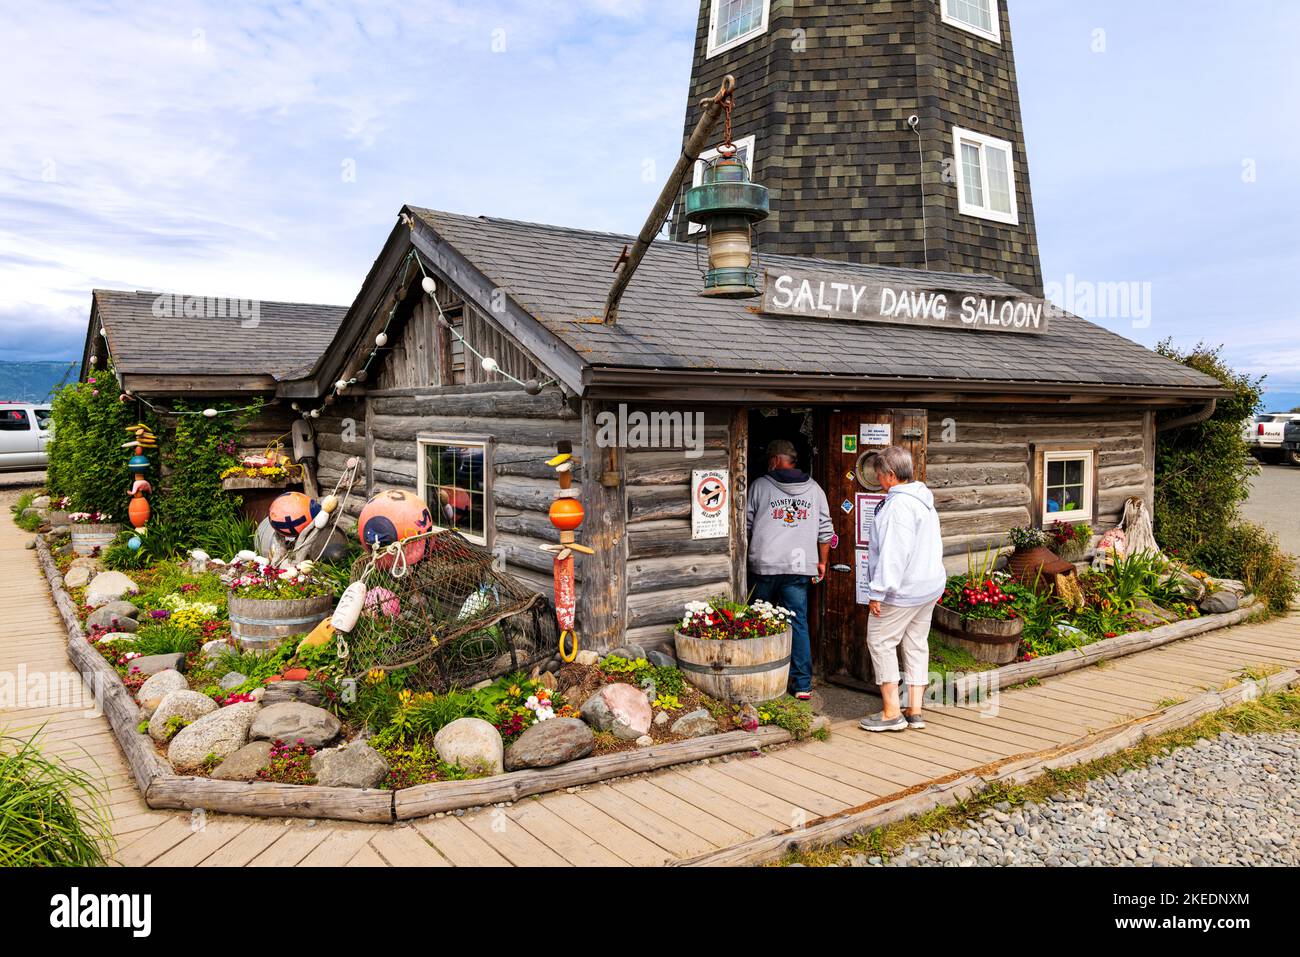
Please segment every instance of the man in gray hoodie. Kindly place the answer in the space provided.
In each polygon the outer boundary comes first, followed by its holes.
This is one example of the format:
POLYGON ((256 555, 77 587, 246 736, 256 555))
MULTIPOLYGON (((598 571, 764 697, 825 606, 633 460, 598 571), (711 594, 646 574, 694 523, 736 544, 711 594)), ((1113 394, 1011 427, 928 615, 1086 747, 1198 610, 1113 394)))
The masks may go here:
POLYGON ((767 448, 769 472, 755 481, 748 490, 749 565, 754 599, 767 601, 793 612, 790 684, 797 699, 808 700, 812 689, 812 664, 807 607, 808 583, 824 579, 834 530, 825 493, 806 473, 798 470, 795 446, 787 440, 774 440, 767 448))
POLYGON ((921 701, 928 682, 928 640, 933 610, 947 583, 939 519, 930 490, 914 478, 914 465, 909 451, 894 445, 877 454, 874 467, 879 486, 888 494, 876 508, 868 552, 868 594, 871 615, 866 639, 883 703, 883 712, 863 719, 860 725, 866 731, 878 732, 925 728, 921 701), (909 689, 907 715, 901 713, 899 683, 906 683, 909 689), (900 677, 898 658, 901 652, 906 672, 900 677))

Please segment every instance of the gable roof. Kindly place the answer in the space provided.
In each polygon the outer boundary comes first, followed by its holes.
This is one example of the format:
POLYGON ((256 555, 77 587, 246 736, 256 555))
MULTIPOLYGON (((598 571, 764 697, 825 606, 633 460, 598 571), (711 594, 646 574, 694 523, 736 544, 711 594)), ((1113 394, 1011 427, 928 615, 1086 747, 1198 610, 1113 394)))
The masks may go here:
POLYGON ((240 300, 150 292, 94 289, 90 335, 96 335, 95 314, 102 326, 116 370, 122 375, 175 378, 222 377, 233 390, 274 388, 276 382, 309 370, 331 343, 348 309, 342 306, 243 300, 244 313, 240 313, 240 300), (246 384, 241 387, 233 384, 236 377, 246 384))
MULTIPOLYGON (((600 370, 638 370, 674 373, 763 373, 803 379, 810 376, 850 376, 859 387, 922 382, 945 384, 997 383, 1022 386, 1108 388, 1115 393, 1152 391, 1193 397, 1223 394, 1219 382, 1080 317, 1056 313, 1046 334, 1028 335, 765 315, 754 311, 755 301, 701 298, 702 281, 694 243, 654 242, 620 302, 618 323, 608 327, 600 322, 614 264, 630 236, 406 207, 407 211, 582 360, 587 382, 601 378, 600 370)), ((990 276, 885 267, 772 254, 761 258, 765 267, 833 271, 841 275, 986 295, 1024 295, 1019 290, 990 276)), ((430 251, 418 228, 413 239, 424 254, 430 251)))

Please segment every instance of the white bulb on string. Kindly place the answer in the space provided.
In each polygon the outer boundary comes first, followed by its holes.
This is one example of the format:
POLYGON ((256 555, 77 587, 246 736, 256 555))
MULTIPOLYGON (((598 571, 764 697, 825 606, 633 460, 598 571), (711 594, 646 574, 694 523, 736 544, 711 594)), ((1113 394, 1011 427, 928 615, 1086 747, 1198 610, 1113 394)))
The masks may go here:
POLYGON ((292 410, 296 411, 300 411, 300 404, 294 401, 291 405, 292 410))
POLYGON ((211 418, 215 417, 218 413, 216 409, 212 408, 205 408, 202 413, 206 417, 211 418))
POLYGON ((311 410, 310 415, 313 418, 319 418, 320 414, 320 408, 316 408, 311 410))
POLYGON ((499 366, 497 362, 493 357, 488 356, 482 358, 481 365, 485 372, 491 373, 499 371, 499 366))
POLYGON ((335 384, 335 389, 339 392, 343 392, 348 386, 348 381, 344 379, 339 379, 335 384))
POLYGON ((381 348, 387 344, 388 340, 387 333, 381 332, 375 337, 375 342, 376 346, 381 348))
POLYGON ((425 293, 431 296, 436 292, 437 286, 435 280, 431 277, 425 276, 422 281, 422 287, 425 293))

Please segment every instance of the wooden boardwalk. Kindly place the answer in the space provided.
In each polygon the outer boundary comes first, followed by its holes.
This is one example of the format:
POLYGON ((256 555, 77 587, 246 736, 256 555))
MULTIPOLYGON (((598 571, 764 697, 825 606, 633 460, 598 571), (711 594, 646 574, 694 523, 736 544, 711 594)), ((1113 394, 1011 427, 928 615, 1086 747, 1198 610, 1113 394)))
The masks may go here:
MULTIPOLYGON (((867 736, 850 721, 837 723, 828 742, 805 742, 764 754, 671 769, 523 800, 512 806, 422 820, 407 825, 366 825, 152 811, 140 799, 105 719, 66 705, 0 710, 0 727, 10 734, 40 734, 47 751, 98 776, 106 784, 117 844, 114 860, 126 866, 398 866, 659 865, 709 852, 1011 757, 1058 746, 1229 683, 1241 675, 1300 664, 1300 613, 1284 619, 1218 631, 1001 694, 996 717, 966 707, 931 710, 926 731, 867 736)), ((33 553, 24 547, 30 536, 14 527, 7 514, 0 521, 0 577, 7 585, 0 599, 0 673, 69 674, 65 636, 33 553)))

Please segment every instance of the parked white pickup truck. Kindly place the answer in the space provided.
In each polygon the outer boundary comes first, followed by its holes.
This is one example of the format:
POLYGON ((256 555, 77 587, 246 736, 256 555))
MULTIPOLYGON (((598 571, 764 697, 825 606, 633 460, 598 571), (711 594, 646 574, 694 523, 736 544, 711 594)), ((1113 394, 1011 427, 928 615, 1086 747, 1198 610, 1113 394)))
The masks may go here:
POLYGON ((19 402, 0 401, 0 471, 20 471, 45 469, 47 462, 46 446, 52 434, 51 429, 50 409, 48 405, 19 402))
POLYGON ((1283 448, 1284 432, 1287 422, 1300 421, 1300 413, 1265 413, 1256 416, 1253 421, 1247 423, 1244 429, 1244 437, 1253 455, 1262 460, 1272 462, 1280 462, 1283 458, 1283 448))

